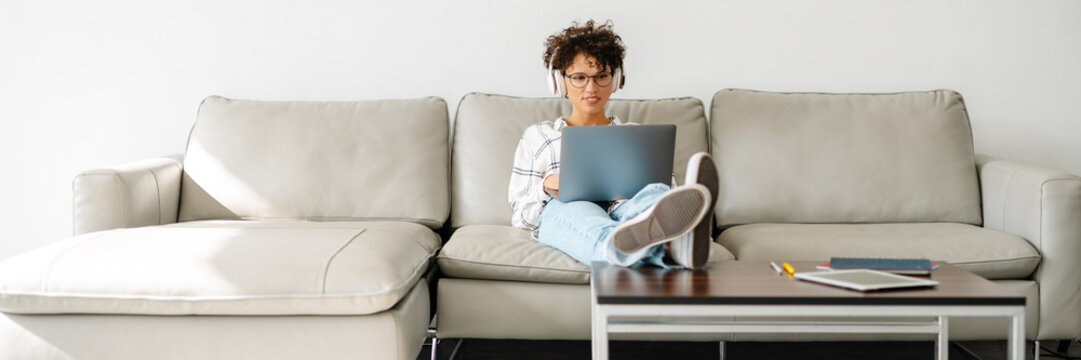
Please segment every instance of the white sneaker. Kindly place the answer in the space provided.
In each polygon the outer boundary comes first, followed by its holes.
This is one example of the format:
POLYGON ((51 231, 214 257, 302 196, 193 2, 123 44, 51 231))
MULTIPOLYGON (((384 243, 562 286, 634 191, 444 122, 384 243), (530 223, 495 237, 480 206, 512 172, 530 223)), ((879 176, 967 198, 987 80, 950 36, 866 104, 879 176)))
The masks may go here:
POLYGON ((672 258, 681 265, 693 269, 703 267, 708 259, 711 239, 713 211, 719 198, 719 176, 714 162, 709 154, 704 152, 700 152, 695 154, 690 158, 684 183, 685 186, 695 184, 705 187, 709 191, 710 199, 707 212, 693 230, 692 235, 675 240, 669 245, 672 258))
POLYGON ((695 229, 710 208, 711 201, 709 192, 705 186, 693 184, 671 190, 662 195, 653 206, 640 214, 618 226, 611 234, 612 245, 618 251, 624 254, 631 254, 654 245, 667 243, 695 229))

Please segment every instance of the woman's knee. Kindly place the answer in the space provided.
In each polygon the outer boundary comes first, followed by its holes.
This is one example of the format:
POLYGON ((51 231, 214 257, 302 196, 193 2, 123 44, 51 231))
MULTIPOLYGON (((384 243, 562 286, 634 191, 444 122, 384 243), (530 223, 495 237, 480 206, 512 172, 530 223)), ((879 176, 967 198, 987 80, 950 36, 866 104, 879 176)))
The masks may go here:
POLYGON ((669 191, 672 187, 670 185, 662 183, 650 183, 641 189, 638 193, 654 193, 659 192, 661 193, 669 191))
POLYGON ((545 210, 552 210, 557 213, 564 213, 571 212, 583 214, 600 211, 604 212, 605 210, 595 203, 587 201, 583 201, 561 202, 557 200, 552 200, 546 205, 545 210))
POLYGON ((604 214, 606 212, 594 203, 585 201, 561 202, 553 200, 546 204, 540 216, 540 224, 553 221, 565 223, 572 222, 574 218, 579 218, 588 214, 599 211, 604 214))

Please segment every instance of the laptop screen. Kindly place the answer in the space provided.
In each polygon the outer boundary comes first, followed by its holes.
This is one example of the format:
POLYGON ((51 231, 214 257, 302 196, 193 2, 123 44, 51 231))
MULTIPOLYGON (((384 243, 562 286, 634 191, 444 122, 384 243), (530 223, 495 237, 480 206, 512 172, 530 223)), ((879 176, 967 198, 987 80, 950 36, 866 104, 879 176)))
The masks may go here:
POLYGON ((631 198, 641 189, 651 183, 670 184, 672 175, 676 125, 646 125, 566 127, 562 130, 559 198, 561 202, 580 201, 606 201, 631 198))

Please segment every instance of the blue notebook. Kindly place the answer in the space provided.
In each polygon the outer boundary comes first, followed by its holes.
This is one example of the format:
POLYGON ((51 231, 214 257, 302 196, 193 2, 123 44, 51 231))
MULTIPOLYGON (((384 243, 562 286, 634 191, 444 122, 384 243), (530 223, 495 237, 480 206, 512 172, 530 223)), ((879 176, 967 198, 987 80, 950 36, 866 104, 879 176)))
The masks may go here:
POLYGON ((862 258, 832 257, 828 267, 834 270, 851 269, 868 269, 884 271, 901 274, 918 275, 929 275, 935 266, 927 259, 906 259, 884 258, 862 258))

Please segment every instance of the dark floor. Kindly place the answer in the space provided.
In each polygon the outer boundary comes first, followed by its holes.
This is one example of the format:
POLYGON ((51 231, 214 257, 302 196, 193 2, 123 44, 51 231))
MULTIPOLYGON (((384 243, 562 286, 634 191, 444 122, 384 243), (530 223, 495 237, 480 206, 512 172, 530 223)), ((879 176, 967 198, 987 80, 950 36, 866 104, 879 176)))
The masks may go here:
MULTIPOLYGON (((726 360, 756 359, 828 359, 833 360, 856 359, 934 359, 934 342, 791 342, 775 343, 753 342, 728 342, 726 346, 726 360)), ((454 358, 458 360, 491 359, 590 359, 590 344, 586 341, 544 341, 467 339, 462 344, 454 358)), ((613 341, 610 346, 610 358, 615 359, 719 359, 719 343, 671 342, 631 342, 613 341)), ((1004 341, 951 342, 949 357, 953 359, 982 359, 987 360, 1006 359, 1006 345, 1004 341)), ((438 359, 449 359, 459 339, 440 340, 438 347, 438 359)), ((1046 351, 1041 351, 1041 359, 1081 359, 1081 344, 1074 343, 1069 349, 1068 357, 1057 357, 1046 351)), ((1040 343, 1043 349, 1057 350, 1058 342, 1047 341, 1040 343)), ((426 360, 430 358, 429 345, 425 345, 417 360, 426 360)), ((1033 357, 1033 345, 1030 341, 1025 353, 1028 360, 1033 357)))

